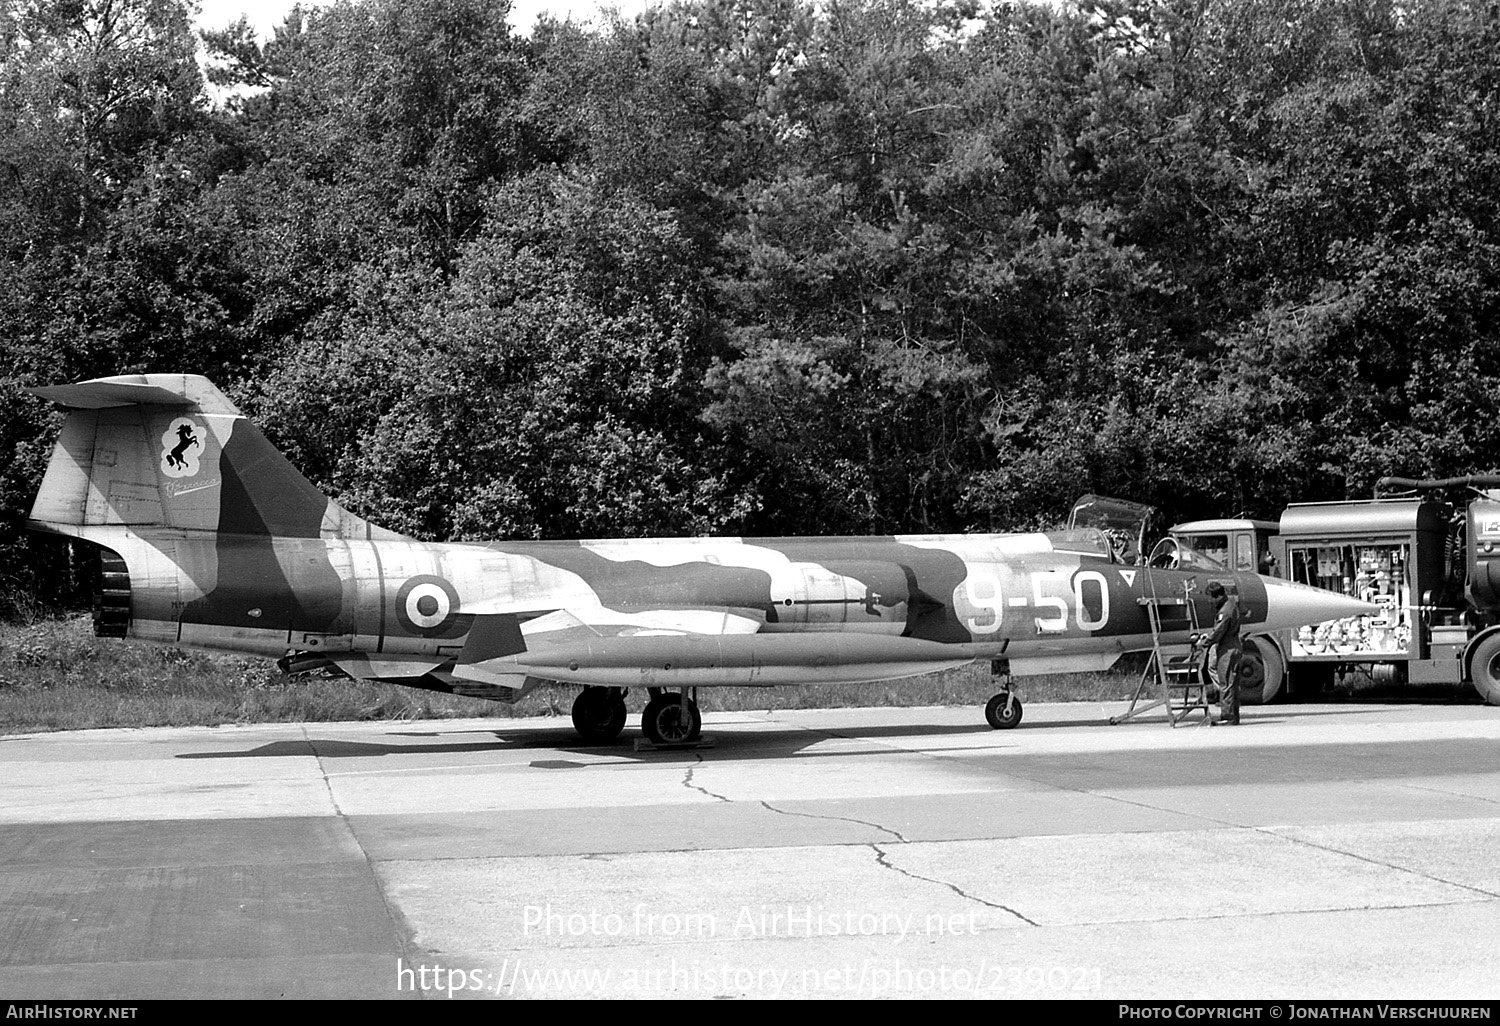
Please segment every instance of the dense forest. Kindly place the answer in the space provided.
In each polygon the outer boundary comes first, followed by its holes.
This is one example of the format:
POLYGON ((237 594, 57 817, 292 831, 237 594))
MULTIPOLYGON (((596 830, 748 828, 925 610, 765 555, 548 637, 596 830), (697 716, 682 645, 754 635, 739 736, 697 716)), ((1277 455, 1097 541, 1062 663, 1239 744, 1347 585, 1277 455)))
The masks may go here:
POLYGON ((508 30, 504 0, 351 0, 294 14, 265 41, 242 25, 197 36, 187 0, 0 0, 0 587, 10 601, 64 599, 66 547, 21 531, 59 420, 26 386, 143 371, 202 372, 217 381, 317 484, 376 522, 427 539, 1028 529, 1057 519, 1079 492, 1094 490, 1157 504, 1169 518, 1277 512, 1288 501, 1367 495, 1377 476, 1467 474, 1500 463, 1500 15, 1493 0, 1181 0, 1048 4, 897 0, 678 0, 595 28, 542 20, 528 37, 508 30))

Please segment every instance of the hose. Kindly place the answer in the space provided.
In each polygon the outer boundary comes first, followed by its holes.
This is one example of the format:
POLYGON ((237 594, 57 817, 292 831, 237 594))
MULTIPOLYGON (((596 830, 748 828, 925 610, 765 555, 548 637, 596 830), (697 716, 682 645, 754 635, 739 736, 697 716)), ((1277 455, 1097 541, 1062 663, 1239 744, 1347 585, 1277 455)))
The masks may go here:
POLYGON ((1389 476, 1380 478, 1375 484, 1374 495, 1378 499, 1384 492, 1399 491, 1425 491, 1456 487, 1469 487, 1481 489, 1500 488, 1500 474, 1492 473, 1441 479, 1417 479, 1389 476))

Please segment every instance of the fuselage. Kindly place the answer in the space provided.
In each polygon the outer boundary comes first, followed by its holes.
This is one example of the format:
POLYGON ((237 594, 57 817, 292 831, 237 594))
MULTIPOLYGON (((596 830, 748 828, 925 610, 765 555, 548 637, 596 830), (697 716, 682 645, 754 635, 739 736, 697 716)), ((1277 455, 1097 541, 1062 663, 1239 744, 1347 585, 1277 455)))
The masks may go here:
POLYGON ((1253 574, 1179 572, 1120 565, 1088 537, 1040 534, 748 539, 716 538, 469 544, 367 539, 300 538, 116 527, 94 540, 119 552, 131 569, 131 635, 160 642, 275 656, 297 651, 446 661, 462 655, 477 617, 513 617, 524 638, 539 623, 551 644, 506 654, 518 668, 579 683, 622 685, 636 664, 650 665, 656 680, 695 677, 694 683, 782 683, 813 675, 877 680, 987 658, 1007 658, 1016 673, 1108 667, 1124 652, 1151 647, 1153 602, 1165 640, 1178 641, 1213 618, 1204 589, 1211 578, 1238 588, 1249 626, 1265 622, 1266 585, 1253 574), (568 638, 545 619, 563 609, 583 626, 568 638))

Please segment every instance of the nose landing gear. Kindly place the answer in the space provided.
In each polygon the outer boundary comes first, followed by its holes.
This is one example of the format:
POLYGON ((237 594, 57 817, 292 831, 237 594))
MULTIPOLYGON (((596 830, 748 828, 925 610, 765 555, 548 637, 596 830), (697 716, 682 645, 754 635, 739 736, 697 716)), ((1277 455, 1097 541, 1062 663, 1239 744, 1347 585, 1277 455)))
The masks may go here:
POLYGON ((985 717, 993 729, 1012 729, 1021 723, 1023 713, 1021 700, 1015 695, 1008 659, 992 659, 991 672, 998 680, 1001 690, 988 701, 985 710, 985 717))
POLYGON ((989 699, 985 711, 986 718, 993 729, 1008 729, 1016 727, 1021 721, 1023 712, 1021 701, 1016 697, 1013 691, 1008 688, 989 699))

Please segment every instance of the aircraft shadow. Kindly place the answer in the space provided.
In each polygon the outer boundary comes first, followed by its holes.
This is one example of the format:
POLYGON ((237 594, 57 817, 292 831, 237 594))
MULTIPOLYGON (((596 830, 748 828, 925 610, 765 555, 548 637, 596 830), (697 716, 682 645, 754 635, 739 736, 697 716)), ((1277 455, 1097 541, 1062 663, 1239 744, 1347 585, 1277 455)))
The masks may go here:
MULTIPOLYGON (((485 742, 449 743, 437 745, 389 745, 377 743, 314 739, 309 741, 283 741, 271 742, 250 750, 236 751, 179 753, 175 758, 187 760, 204 759, 275 758, 284 757, 359 758, 404 754, 455 754, 504 750, 519 747, 501 741, 485 742)), ((556 747, 539 745, 535 747, 556 747)))
POLYGON ((1300 709, 1296 707, 1273 706, 1268 711, 1251 714, 1245 714, 1246 718, 1258 722, 1272 723, 1303 718, 1330 717, 1342 717, 1362 715, 1378 715, 1383 709, 1346 707, 1315 709, 1300 709))
MULTIPOLYGON (((556 732, 487 730, 432 732, 399 731, 391 735, 416 739, 410 744, 320 739, 274 741, 247 750, 179 753, 178 759, 304 758, 313 757, 332 759, 440 755, 536 750, 552 752, 616 756, 627 759, 655 760, 711 758, 715 752, 739 758, 773 758, 791 755, 831 738, 854 740, 892 736, 908 737, 973 735, 982 736, 996 733, 984 723, 979 725, 910 727, 881 726, 832 731, 790 727, 749 732, 705 732, 706 746, 634 750, 635 732, 628 731, 617 741, 596 746, 579 742, 571 727, 559 727, 556 732), (420 740, 475 734, 490 735, 494 740, 444 740, 437 743, 424 743, 420 740)), ((869 754, 858 751, 813 753, 821 757, 869 754)), ((975 746, 995 750, 995 745, 975 746)), ((942 751, 966 750, 947 748, 942 751)))
MULTIPOLYGON (((774 728, 745 731, 707 729, 704 736, 710 744, 701 747, 633 749, 637 732, 629 728, 621 738, 608 744, 584 744, 578 740, 571 726, 559 723, 556 730, 475 729, 419 731, 388 731, 386 737, 413 739, 409 744, 311 738, 270 742, 248 750, 180 753, 179 760, 312 757, 331 759, 468 754, 532 750, 593 755, 611 755, 630 760, 711 759, 716 754, 742 759, 780 758, 804 753, 807 748, 830 739, 879 741, 886 738, 935 738, 968 736, 994 738, 989 744, 958 747, 946 746, 930 749, 913 746, 906 751, 939 753, 979 750, 1002 752, 1013 746, 1006 741, 1008 732, 996 731, 983 722, 968 724, 874 724, 819 728, 777 724, 774 728), (483 735, 487 738, 461 741, 457 737, 483 735)), ((1255 712, 1244 717, 1247 724, 1280 722, 1300 718, 1378 714, 1379 709, 1276 707, 1274 712, 1255 712)), ((1025 724, 1016 729, 1024 733, 1061 728, 1082 727, 1111 728, 1106 717, 1025 724)), ((1166 726, 1162 710, 1150 710, 1131 722, 1131 726, 1166 726)), ((818 758, 866 755, 866 751, 826 751, 805 754, 818 758)), ((1199 719, 1179 725, 1184 729, 1203 725, 1199 719)), ((541 768, 559 768, 563 766, 537 765, 541 768)))

